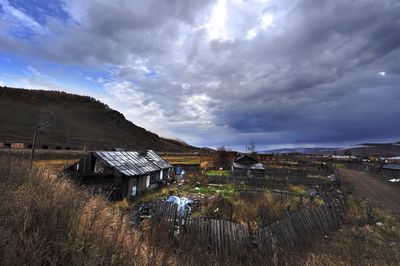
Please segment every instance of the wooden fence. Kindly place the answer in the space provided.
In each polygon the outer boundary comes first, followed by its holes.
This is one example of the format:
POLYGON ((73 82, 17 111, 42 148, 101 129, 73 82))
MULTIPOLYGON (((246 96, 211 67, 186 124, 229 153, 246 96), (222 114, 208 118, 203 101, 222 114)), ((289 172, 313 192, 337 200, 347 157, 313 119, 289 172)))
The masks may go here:
POLYGON ((294 252, 300 250, 315 241, 316 238, 323 236, 334 230, 338 229, 341 225, 341 221, 340 214, 334 206, 325 205, 321 205, 311 208, 304 209, 276 222, 269 226, 265 227, 258 231, 256 235, 258 246, 258 250, 264 257, 272 257, 276 254, 285 254, 294 252))
POLYGON ((282 201, 286 201, 290 200, 295 197, 299 198, 301 203, 302 201, 311 197, 309 194, 299 193, 274 189, 258 188, 247 188, 243 189, 237 189, 234 191, 241 193, 264 193, 268 192, 271 193, 273 200, 282 201))
POLYGON ((245 177, 221 176, 209 176, 207 182, 217 184, 227 184, 229 183, 237 185, 238 184, 248 185, 258 187, 265 187, 272 186, 278 182, 282 182, 290 184, 299 184, 312 186, 314 185, 325 186, 330 184, 326 179, 320 178, 298 177, 290 176, 292 177, 282 178, 258 177, 251 177, 253 178, 245 177))
MULTIPOLYGON (((163 201, 161 201, 156 204, 151 217, 153 221, 151 221, 153 225, 158 225, 162 222, 164 226, 168 231, 171 236, 173 236, 176 230, 176 224, 178 216, 178 205, 169 202, 163 201)), ((178 224, 179 226, 179 221, 178 224)))
POLYGON ((311 170, 313 171, 300 169, 280 168, 266 168, 265 173, 265 175, 269 177, 279 178, 292 177, 290 176, 297 177, 307 177, 311 175, 321 175, 326 176, 324 175, 329 175, 329 172, 327 171, 311 170))
POLYGON ((184 234, 180 235, 179 240, 187 247, 197 247, 201 252, 210 253, 218 257, 224 257, 229 256, 237 260, 240 260, 244 258, 250 245, 249 229, 246 225, 237 224, 229 221, 203 218, 190 218, 186 220, 186 224, 184 234))
POLYGON ((259 230, 255 232, 251 232, 247 225, 237 224, 229 221, 203 218, 191 218, 187 216, 179 217, 173 203, 161 203, 153 215, 152 221, 158 224, 163 221, 169 229, 170 235, 174 235, 181 247, 191 249, 195 248, 200 252, 209 253, 216 257, 221 259, 229 257, 239 261, 243 260, 252 252, 262 257, 269 259, 286 254, 290 254, 303 249, 320 237, 324 236, 330 232, 337 229, 341 226, 341 215, 336 205, 321 205, 304 209, 259 230))

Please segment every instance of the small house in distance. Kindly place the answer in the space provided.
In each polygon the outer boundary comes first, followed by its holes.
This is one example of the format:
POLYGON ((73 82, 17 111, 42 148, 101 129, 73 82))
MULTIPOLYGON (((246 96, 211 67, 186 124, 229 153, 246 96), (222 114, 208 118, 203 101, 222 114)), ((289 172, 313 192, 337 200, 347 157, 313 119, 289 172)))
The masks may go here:
POLYGON ((238 177, 264 177, 265 171, 264 165, 254 158, 249 156, 250 155, 245 154, 240 156, 235 160, 232 163, 232 172, 233 176, 238 177))
POLYGON ((63 173, 71 177, 76 180, 81 184, 90 186, 98 192, 109 195, 110 199, 117 200, 125 198, 129 199, 149 189, 157 187, 160 182, 169 178, 170 169, 173 167, 150 149, 145 152, 127 151, 98 151, 92 152, 86 155, 77 163, 66 169, 63 173))
POLYGON ((384 164, 380 167, 378 169, 379 173, 390 181, 393 182, 400 182, 400 164, 392 163, 387 163, 389 164, 384 164))

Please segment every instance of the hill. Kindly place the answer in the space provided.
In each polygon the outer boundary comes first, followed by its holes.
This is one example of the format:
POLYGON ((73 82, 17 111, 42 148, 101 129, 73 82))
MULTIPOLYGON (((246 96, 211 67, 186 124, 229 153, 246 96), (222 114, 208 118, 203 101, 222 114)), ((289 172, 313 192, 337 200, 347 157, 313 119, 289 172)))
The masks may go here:
POLYGON ((319 147, 311 148, 294 148, 278 149, 261 151, 260 153, 266 154, 275 153, 279 154, 282 153, 298 153, 320 155, 335 155, 333 154, 343 155, 366 156, 366 155, 383 156, 393 156, 400 155, 400 146, 399 142, 397 143, 368 143, 360 144, 356 146, 347 148, 333 148, 335 147, 328 148, 324 147, 324 148, 319 147))
POLYGON ((179 141, 163 138, 136 125, 129 121, 119 112, 111 109, 106 105, 91 97, 78 95, 57 91, 32 90, 0 87, 0 134, 0 143, 23 143, 27 146, 31 145, 34 128, 38 126, 44 126, 40 130, 38 136, 38 148, 81 149, 85 146, 89 149, 111 149, 115 148, 134 149, 140 149, 149 148, 158 151, 166 151, 185 152, 196 148, 179 141))
POLYGON ((361 144, 355 147, 354 147, 344 150, 345 153, 350 154, 357 156, 375 155, 378 156, 393 156, 400 155, 400 144, 398 143, 364 143, 366 144, 361 144))
POLYGON ((337 148, 321 148, 318 147, 314 148, 286 148, 278 149, 266 150, 259 152, 262 154, 277 154, 294 153, 313 154, 321 155, 324 154, 333 154, 337 148))

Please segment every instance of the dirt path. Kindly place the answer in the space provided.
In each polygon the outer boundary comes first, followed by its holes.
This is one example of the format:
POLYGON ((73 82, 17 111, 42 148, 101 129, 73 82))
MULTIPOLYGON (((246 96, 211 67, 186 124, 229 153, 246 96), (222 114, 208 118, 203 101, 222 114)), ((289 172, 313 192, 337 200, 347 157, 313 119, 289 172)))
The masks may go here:
POLYGON ((376 176, 373 176, 366 173, 348 169, 341 168, 339 171, 343 179, 353 186, 357 190, 367 198, 371 205, 376 207, 380 207, 389 211, 397 215, 400 215, 400 192, 398 188, 387 183, 383 180, 376 176))

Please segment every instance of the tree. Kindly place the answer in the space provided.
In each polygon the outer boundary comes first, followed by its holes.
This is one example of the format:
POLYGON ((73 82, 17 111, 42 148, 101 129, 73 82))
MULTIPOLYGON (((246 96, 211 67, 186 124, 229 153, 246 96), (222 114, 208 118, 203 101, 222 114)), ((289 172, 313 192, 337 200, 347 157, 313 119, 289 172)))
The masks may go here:
POLYGON ((222 167, 222 168, 226 169, 230 167, 230 158, 229 153, 225 147, 224 146, 220 146, 222 147, 217 148, 217 153, 215 165, 218 167, 222 167))
POLYGON ((257 154, 256 150, 256 146, 254 142, 253 141, 247 146, 246 147, 246 153, 253 155, 256 155, 257 154))

